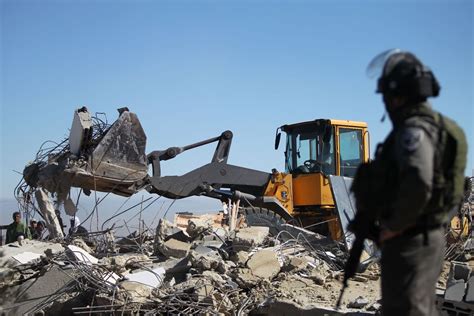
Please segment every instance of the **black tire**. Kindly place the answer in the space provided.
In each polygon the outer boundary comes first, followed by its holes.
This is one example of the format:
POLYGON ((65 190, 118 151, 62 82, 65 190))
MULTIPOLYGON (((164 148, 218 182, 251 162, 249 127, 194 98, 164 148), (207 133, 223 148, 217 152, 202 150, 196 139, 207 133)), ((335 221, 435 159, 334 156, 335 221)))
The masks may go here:
POLYGON ((246 217, 246 221, 249 226, 264 226, 269 227, 269 231, 272 236, 276 236, 283 228, 282 225, 286 223, 286 220, 279 215, 273 211, 265 208, 259 207, 244 207, 243 212, 246 217))

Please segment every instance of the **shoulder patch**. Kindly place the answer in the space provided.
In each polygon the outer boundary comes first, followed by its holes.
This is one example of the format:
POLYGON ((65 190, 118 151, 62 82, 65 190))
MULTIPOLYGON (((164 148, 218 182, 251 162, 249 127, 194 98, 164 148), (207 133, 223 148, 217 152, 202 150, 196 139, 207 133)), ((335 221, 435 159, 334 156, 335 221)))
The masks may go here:
POLYGON ((401 134, 401 145, 403 149, 409 152, 413 152, 414 151, 420 146, 424 138, 424 132, 422 128, 414 127, 408 127, 403 130, 401 134))

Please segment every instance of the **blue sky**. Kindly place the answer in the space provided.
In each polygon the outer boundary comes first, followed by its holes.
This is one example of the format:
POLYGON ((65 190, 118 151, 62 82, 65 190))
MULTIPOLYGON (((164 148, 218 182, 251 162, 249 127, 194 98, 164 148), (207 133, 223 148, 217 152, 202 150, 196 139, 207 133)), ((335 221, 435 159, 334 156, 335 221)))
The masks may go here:
MULTIPOLYGON (((147 134, 147 152, 176 145, 184 145, 215 136, 228 129, 235 133, 229 163, 265 171, 284 168, 283 152, 273 150, 274 131, 280 125, 319 118, 351 119, 368 122, 371 133, 372 148, 386 136, 391 126, 390 121, 380 122, 383 111, 380 95, 375 95, 375 81, 366 77, 365 68, 374 56, 384 50, 396 47, 412 51, 433 69, 442 86, 441 96, 432 100, 434 107, 457 121, 464 128, 473 149, 473 1, 161 1, 40 1, 2 0, 1 5, 1 171, 0 200, 10 199, 20 176, 13 171, 20 171, 31 160, 43 140, 59 140, 68 135, 74 109, 86 104, 91 112, 106 112, 110 122, 117 118, 116 108, 127 106, 138 115, 147 134)), ((164 174, 182 174, 211 160, 213 150, 213 146, 188 152, 162 166, 164 174)), ((472 175, 474 157, 470 150, 467 174, 472 175)))

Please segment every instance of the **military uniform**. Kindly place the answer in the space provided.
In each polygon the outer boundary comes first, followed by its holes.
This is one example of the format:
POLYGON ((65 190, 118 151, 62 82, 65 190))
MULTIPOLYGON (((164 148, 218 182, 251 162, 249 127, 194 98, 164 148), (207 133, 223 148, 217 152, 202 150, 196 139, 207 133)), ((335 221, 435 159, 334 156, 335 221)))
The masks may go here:
POLYGON ((382 245, 382 301, 383 315, 437 315, 434 302, 435 296, 435 285, 442 267, 445 244, 443 224, 446 212, 440 209, 432 209, 438 192, 433 190, 437 148, 439 147, 439 127, 436 122, 435 113, 427 102, 403 106, 389 114, 393 124, 393 130, 376 153, 376 161, 383 164, 385 172, 383 178, 376 180, 384 182, 384 205, 379 219, 382 228, 395 232, 401 231, 401 234, 387 240, 382 245))

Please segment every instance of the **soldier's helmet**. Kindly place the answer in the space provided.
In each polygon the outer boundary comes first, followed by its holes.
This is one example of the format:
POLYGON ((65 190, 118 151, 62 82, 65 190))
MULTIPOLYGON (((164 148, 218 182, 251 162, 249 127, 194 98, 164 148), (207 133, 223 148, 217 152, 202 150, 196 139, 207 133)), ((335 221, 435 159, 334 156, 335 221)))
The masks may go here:
POLYGON ((378 76, 377 89, 375 92, 393 96, 403 96, 418 100, 424 100, 429 97, 434 97, 439 96, 440 86, 431 70, 426 66, 412 53, 398 49, 390 49, 379 54, 370 62, 367 68, 367 75, 371 78, 378 76))

